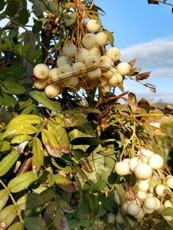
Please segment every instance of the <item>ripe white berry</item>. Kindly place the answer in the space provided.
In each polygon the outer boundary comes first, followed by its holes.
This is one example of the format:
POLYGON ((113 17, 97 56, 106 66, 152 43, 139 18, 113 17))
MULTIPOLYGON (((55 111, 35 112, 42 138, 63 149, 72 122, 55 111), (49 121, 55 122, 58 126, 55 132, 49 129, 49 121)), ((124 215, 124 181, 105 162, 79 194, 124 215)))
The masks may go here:
POLYGON ((45 91, 45 95, 46 93, 47 97, 52 98, 54 98, 62 92, 61 86, 60 88, 56 83, 52 83, 54 84, 51 84, 47 86, 46 85, 45 91))
POLYGON ((57 77, 58 73, 58 68, 51 68, 53 69, 49 70, 49 77, 51 82, 54 82, 56 77, 57 77))
POLYGON ((116 67, 118 72, 122 75, 127 75, 129 72, 131 68, 130 64, 129 64, 126 62, 121 62, 116 66, 118 67, 116 67))
POLYGON ((70 42, 65 45, 64 46, 62 50, 64 55, 68 57, 74 57, 77 52, 77 47, 72 43, 70 42))
POLYGON ((34 76, 39 79, 46 79, 48 76, 49 72, 49 68, 47 67, 48 66, 42 63, 41 63, 39 64, 38 64, 34 67, 33 72, 34 76))
POLYGON ((96 34, 96 43, 98 46, 102 46, 106 45, 108 41, 108 37, 106 33, 102 32, 100 32, 96 34))
POLYGON ((163 167, 164 162, 163 158, 159 155, 157 154, 153 154, 150 158, 148 163, 149 163, 150 166, 154 169, 159 169, 163 167))
POLYGON ((144 206, 142 207, 144 214, 150 214, 154 212, 154 209, 149 209, 144 206))
POLYGON ((141 207, 140 210, 138 214, 134 216, 137 220, 139 220, 143 219, 145 215, 143 209, 141 207))
POLYGON ((105 85, 101 85, 103 84, 101 82, 100 85, 98 85, 99 92, 102 94, 106 94, 110 92, 111 86, 109 84, 105 85))
POLYGON ((95 19, 92 19, 88 21, 87 26, 87 30, 91 33, 93 33, 98 32, 98 31, 100 27, 100 23, 95 19))
POLYGON ((127 207, 127 211, 129 215, 135 216, 139 213, 140 209, 140 206, 138 205, 134 202, 130 202, 127 207))
POLYGON ((129 166, 126 162, 120 161, 121 162, 117 162, 115 165, 115 170, 117 174, 121 176, 129 174, 129 166))
POLYGON ((166 187, 164 187, 166 186, 162 184, 158 184, 155 189, 156 194, 159 196, 163 196, 165 192, 166 187))
POLYGON ((147 198, 147 193, 143 191, 138 190, 137 195, 139 199, 144 200, 147 198))
POLYGON ((120 224, 124 222, 123 218, 120 212, 118 212, 115 217, 115 221, 120 224))
POLYGON ((77 61, 82 62, 84 63, 86 59, 90 54, 88 50, 85 48, 79 48, 76 54, 75 55, 75 59, 76 57, 77 61))
POLYGON ((59 66, 57 70, 57 74, 59 77, 59 79, 62 79, 71 77, 73 74, 73 70, 71 66, 67 64, 61 66, 59 66))
POLYGON ((91 71, 88 71, 87 73, 87 77, 90 79, 99 79, 100 78, 102 73, 100 68, 98 68, 91 71))
POLYGON ((89 54, 92 55, 97 56, 99 58, 101 55, 99 48, 95 47, 94 47, 89 50, 89 54))
POLYGON ((66 87, 67 87, 71 88, 76 89, 76 85, 77 86, 79 82, 79 78, 77 77, 70 77, 68 78, 63 81, 63 85, 66 87))
POLYGON ((119 206, 120 204, 120 199, 118 194, 115 190, 114 197, 115 204, 116 202, 119 206))
POLYGON ((35 88, 39 89, 39 90, 43 89, 48 85, 49 81, 48 79, 36 79, 33 84, 35 88))
POLYGON ((173 176, 168 176, 166 179, 166 183, 169 188, 173 189, 173 176))
POLYGON ((145 163, 141 162, 142 163, 137 164, 134 170, 134 172, 137 178, 138 177, 140 179, 148 179, 150 178, 152 174, 152 170, 151 166, 145 163))
POLYGON ((131 158, 131 159, 129 163, 129 167, 131 171, 135 171, 134 170, 137 164, 139 164, 141 162, 140 158, 136 157, 135 157, 131 158))
POLYGON ((89 66, 93 67, 91 66, 98 64, 99 66, 99 62, 100 62, 98 58, 96 56, 92 55, 90 56, 88 56, 85 61, 85 65, 88 67, 89 66))
POLYGON ((148 181, 144 180, 141 180, 138 184, 138 188, 140 191, 147 192, 149 188, 149 184, 148 181))
POLYGON ((159 199, 155 197, 157 204, 155 210, 159 210, 161 206, 161 203, 159 199))
POLYGON ((141 155, 140 156, 143 162, 148 163, 149 159, 151 156, 152 155, 155 153, 151 151, 146 149, 140 149, 139 151, 138 149, 137 155, 141 155))
POLYGON ((111 69, 112 65, 112 61, 111 58, 105 55, 104 55, 100 57, 100 68, 102 68, 102 71, 106 71, 110 69, 111 69))
POLYGON ((144 203, 145 208, 148 209, 155 210, 156 206, 157 206, 157 202, 155 198, 156 197, 147 197, 144 203))
POLYGON ((123 80, 122 76, 117 72, 115 72, 112 77, 108 80, 108 83, 111 85, 109 86, 115 87, 119 85, 123 80))
POLYGON ((65 64, 70 64, 70 58, 66 56, 61 56, 59 57, 58 57, 57 61, 57 65, 58 67, 65 64))
POLYGON ((76 62, 72 65, 73 75, 74 76, 84 76, 87 72, 87 68, 83 62, 76 62))
POLYGON ((85 48, 90 49, 94 47, 96 43, 96 39, 95 35, 94 35, 90 33, 86 34, 85 34, 82 39, 82 43, 85 48))
POLYGON ((167 216, 163 215, 163 218, 167 221, 172 221, 173 219, 173 217, 171 216, 167 216))
POLYGON ((110 57, 114 63, 115 62, 118 60, 119 60, 120 56, 120 50, 119 49, 115 47, 113 47, 109 48, 106 52, 106 55, 110 57))
POLYGON ((166 200, 163 205, 164 205, 164 208, 172 207, 171 208, 173 207, 173 202, 172 204, 171 200, 166 200))

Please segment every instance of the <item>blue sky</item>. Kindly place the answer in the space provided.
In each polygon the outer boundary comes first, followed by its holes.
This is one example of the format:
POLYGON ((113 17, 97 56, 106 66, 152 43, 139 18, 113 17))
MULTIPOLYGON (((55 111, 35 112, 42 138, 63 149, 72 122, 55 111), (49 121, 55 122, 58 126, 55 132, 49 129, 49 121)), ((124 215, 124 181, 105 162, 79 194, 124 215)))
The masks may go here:
POLYGON ((102 8, 106 13, 105 17, 101 17, 104 27, 110 31, 113 32, 115 41, 114 45, 120 49, 122 55, 121 58, 122 61, 129 61, 134 58, 137 58, 136 66, 140 67, 144 71, 151 71, 151 76, 144 82, 150 83, 156 86, 156 93, 154 94, 147 88, 140 85, 133 81, 125 81, 126 89, 133 92, 138 95, 139 98, 142 97, 148 98, 151 102, 161 100, 169 103, 173 103, 173 15, 171 12, 171 7, 162 4, 158 5, 149 5, 146 0, 109 0, 105 1, 101 0, 96 0, 95 4, 102 8))

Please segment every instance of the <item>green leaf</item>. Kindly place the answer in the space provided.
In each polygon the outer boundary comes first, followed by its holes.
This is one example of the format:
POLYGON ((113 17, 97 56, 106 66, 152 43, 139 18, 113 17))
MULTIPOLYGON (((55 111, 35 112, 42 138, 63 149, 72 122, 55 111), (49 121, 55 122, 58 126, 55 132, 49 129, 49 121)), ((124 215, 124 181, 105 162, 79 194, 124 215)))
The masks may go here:
POLYGON ((173 216, 173 208, 172 207, 168 207, 164 209, 162 213, 162 216, 173 216))
POLYGON ((5 5, 5 4, 4 0, 1 0, 0 3, 0 11, 2 11, 5 5))
POLYGON ((51 99, 48 99, 44 92, 40 91, 38 91, 34 90, 36 91, 31 91, 29 94, 32 98, 44 106, 50 110, 58 112, 59 111, 61 111, 61 107, 59 102, 50 100, 51 99))
POLYGON ((67 202, 64 200, 60 200, 62 199, 58 200, 58 205, 62 210, 63 212, 70 213, 75 212, 73 210, 68 203, 69 202, 67 202))
POLYGON ((38 207, 42 206, 46 204, 55 196, 55 192, 54 189, 50 188, 51 189, 47 189, 40 193, 39 194, 35 193, 31 193, 27 195, 26 202, 26 207, 25 205, 26 210, 30 209, 34 209, 38 207))
POLYGON ((5 81, 3 83, 4 88, 5 87, 7 95, 8 94, 23 94, 25 91, 25 87, 19 83, 15 82, 5 81))
POLYGON ((46 9, 46 6, 42 1, 38 0, 34 0, 33 5, 33 9, 34 13, 37 17, 43 14, 43 13, 46 9))
POLYGON ((17 222, 13 224, 7 229, 10 230, 23 230, 23 224, 21 222, 17 222))
POLYGON ((15 98, 13 96, 9 95, 1 90, 0 91, 0 105, 9 106, 14 106, 17 102, 15 98))
POLYGON ((75 192, 76 189, 75 188, 71 183, 71 182, 68 178, 64 176, 59 174, 55 174, 54 177, 55 183, 62 189, 67 192, 75 192))
POLYGON ((40 169, 43 164, 44 158, 44 154, 42 144, 40 140, 38 139, 40 138, 35 137, 37 138, 34 138, 32 146, 32 154, 33 152, 32 161, 32 167, 34 172, 36 172, 40 169))
MULTIPOLYGON (((38 20, 34 19, 33 18, 34 24, 32 28, 32 32, 35 34, 37 34, 41 31, 42 27, 42 22, 38 20)), ((40 1, 39 0, 39 2, 40 2, 40 1)))
POLYGON ((61 210, 61 209, 58 208, 57 211, 56 211, 52 221, 53 225, 52 229, 63 230, 68 230, 70 229, 68 223, 68 222, 64 214, 61 210))
POLYGON ((11 146, 9 142, 5 140, 5 141, 0 142, 0 152, 5 152, 10 150, 11 148, 11 146))
POLYGON ((88 198, 89 206, 90 210, 94 212, 94 213, 98 213, 97 212, 99 208, 99 201, 98 196, 94 195, 95 194, 90 194, 88 198))
POLYGON ((2 228, 2 224, 6 227, 4 228, 3 229, 7 229, 7 228, 13 221, 16 218, 17 214, 17 210, 15 206, 16 205, 10 205, 6 207, 0 211, 0 218, 1 228, 2 228))
POLYGON ((14 1, 10 1, 7 6, 5 11, 8 16, 10 17, 14 17, 16 15, 18 8, 17 3, 14 1))
POLYGON ((102 141, 95 137, 80 137, 73 139, 71 142, 71 144, 76 145, 80 144, 79 143, 83 145, 92 145, 96 146, 102 143, 102 141))
POLYGON ((6 156, 0 161, 0 170, 1 168, 0 173, 0 177, 6 174, 9 170, 14 164, 17 160, 19 156, 19 153, 17 151, 13 150, 11 150, 13 151, 6 156))
POLYGON ((98 192, 103 190, 106 186, 106 181, 100 180, 102 181, 98 181, 98 182, 94 184, 93 189, 93 190, 98 191, 98 192))
POLYGON ((30 20, 29 19, 30 14, 28 10, 24 7, 24 8, 21 9, 19 15, 18 19, 21 24, 23 25, 28 24, 26 23, 30 20))
POLYGON ((26 141, 30 141, 33 137, 29 135, 24 134, 22 135, 18 135, 12 138, 11 141, 12 144, 18 144, 22 143, 26 141))
POLYGON ((6 189, 2 189, 1 191, 0 189, 0 210, 2 210, 2 209, 6 204, 9 198, 9 194, 7 190, 6 189))
POLYGON ((74 12, 69 15, 64 15, 64 19, 63 17, 66 26, 70 26, 74 24, 78 15, 78 13, 76 12, 74 12))
POLYGON ((24 135, 22 134, 30 135, 34 134, 38 132, 37 128, 32 125, 28 123, 24 123, 24 122, 22 123, 18 126, 10 126, 6 128, 8 129, 4 132, 3 137, 4 138, 9 137, 13 137, 15 135, 24 135))
POLYGON ((44 221, 44 220, 39 217, 26 217, 25 220, 24 224, 27 230, 47 230, 46 225, 44 221))
POLYGON ((26 172, 14 178, 9 182, 7 188, 8 186, 8 188, 11 192, 16 193, 21 191, 27 188, 38 179, 38 177, 34 172, 30 171, 28 172, 26 172))

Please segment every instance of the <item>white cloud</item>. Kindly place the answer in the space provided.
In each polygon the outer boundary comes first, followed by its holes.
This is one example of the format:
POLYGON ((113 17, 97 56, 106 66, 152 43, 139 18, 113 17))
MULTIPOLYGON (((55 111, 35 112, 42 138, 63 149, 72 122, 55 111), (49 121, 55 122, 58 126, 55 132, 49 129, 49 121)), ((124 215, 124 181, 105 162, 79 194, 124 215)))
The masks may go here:
POLYGON ((141 67, 142 70, 151 70, 152 72, 152 76, 159 77, 164 77, 165 75, 168 77, 173 77, 173 35, 165 38, 160 39, 162 38, 157 39, 147 42, 134 45, 121 50, 122 55, 121 60, 129 61, 134 58, 138 58, 137 59, 136 65, 140 67, 141 67))

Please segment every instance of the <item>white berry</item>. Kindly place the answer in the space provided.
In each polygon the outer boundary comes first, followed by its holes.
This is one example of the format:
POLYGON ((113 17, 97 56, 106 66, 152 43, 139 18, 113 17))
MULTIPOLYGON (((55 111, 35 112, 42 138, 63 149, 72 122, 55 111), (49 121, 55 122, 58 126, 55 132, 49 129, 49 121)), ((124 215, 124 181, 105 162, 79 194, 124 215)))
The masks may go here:
POLYGON ((33 72, 34 76, 39 79, 46 79, 47 78, 49 73, 49 69, 46 64, 40 63, 41 64, 38 64, 34 67, 33 72))
POLYGON ((129 166, 126 162, 120 161, 121 162, 117 162, 115 166, 115 170, 117 174, 121 176, 129 174, 129 166))
POLYGON ((88 21, 87 25, 87 29, 90 33, 94 33, 98 31, 100 27, 100 23, 95 19, 92 19, 88 21))
POLYGON ((163 167, 164 161, 162 156, 161 158, 161 156, 157 154, 153 154, 150 158, 148 163, 149 163, 150 166, 154 169, 159 169, 163 167))
POLYGON ((140 179, 148 179, 150 178, 152 174, 152 170, 151 166, 145 163, 141 162, 142 163, 137 164, 134 170, 134 172, 137 178, 138 177, 140 179))
POLYGON ((122 75, 127 75, 129 72, 131 68, 130 64, 129 64, 126 62, 120 62, 117 66, 117 71, 122 75))

